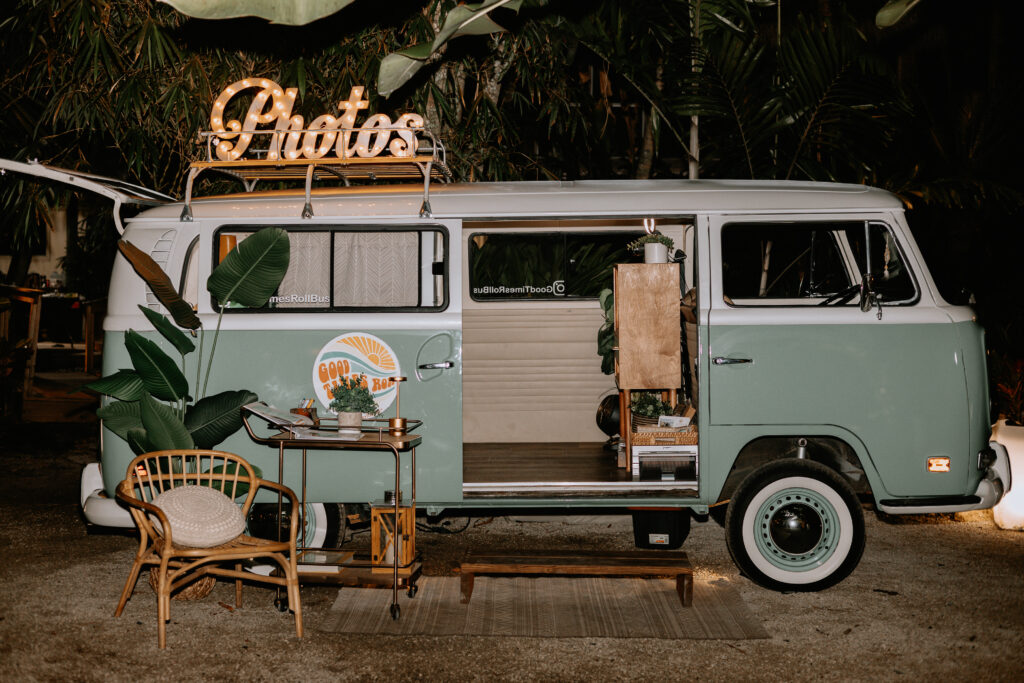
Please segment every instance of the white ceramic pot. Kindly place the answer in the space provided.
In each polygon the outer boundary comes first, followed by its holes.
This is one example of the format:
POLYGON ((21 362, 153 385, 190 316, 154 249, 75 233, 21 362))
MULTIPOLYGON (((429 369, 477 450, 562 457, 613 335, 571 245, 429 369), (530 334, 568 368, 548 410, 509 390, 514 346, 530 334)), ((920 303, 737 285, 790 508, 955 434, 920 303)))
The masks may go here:
POLYGON ((1004 420, 1000 420, 993 426, 992 439, 1006 447, 1009 458, 1011 479, 1017 479, 1011 483, 1011 489, 993 509, 993 520, 1001 529, 1024 530, 1024 426, 1007 426, 1004 420))
POLYGON ((665 244, 652 242, 644 244, 645 263, 668 263, 668 249, 665 244))
POLYGON ((340 429, 359 429, 361 426, 363 417, 361 412, 340 412, 338 415, 338 424, 340 429))

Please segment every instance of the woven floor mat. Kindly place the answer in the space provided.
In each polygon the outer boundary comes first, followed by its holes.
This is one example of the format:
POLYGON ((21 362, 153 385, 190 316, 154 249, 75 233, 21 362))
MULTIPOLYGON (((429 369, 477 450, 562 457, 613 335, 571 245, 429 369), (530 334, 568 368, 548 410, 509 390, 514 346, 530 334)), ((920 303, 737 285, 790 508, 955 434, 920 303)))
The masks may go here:
POLYGON ((329 632, 410 635, 460 635, 554 637, 630 637, 680 639, 748 639, 769 637, 757 618, 749 611, 736 590, 723 580, 712 582, 694 580, 692 607, 685 608, 680 604, 673 579, 552 577, 477 577, 470 604, 461 604, 459 577, 424 577, 419 580, 419 591, 414 599, 400 592, 401 619, 394 621, 389 612, 392 590, 343 587, 328 615, 317 628, 329 632))

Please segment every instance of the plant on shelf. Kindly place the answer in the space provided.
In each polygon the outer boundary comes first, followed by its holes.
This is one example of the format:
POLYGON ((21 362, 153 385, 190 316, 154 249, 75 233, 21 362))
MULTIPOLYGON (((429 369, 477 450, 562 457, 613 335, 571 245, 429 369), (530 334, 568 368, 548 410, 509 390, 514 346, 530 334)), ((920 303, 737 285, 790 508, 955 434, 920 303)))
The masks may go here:
POLYGON ((330 409, 338 413, 339 426, 359 426, 364 414, 373 415, 379 414, 379 409, 373 396, 369 389, 365 374, 347 378, 343 377, 339 379, 339 383, 332 388, 331 393, 333 399, 329 405, 330 409))
POLYGON ((662 244, 666 246, 667 250, 671 253, 674 247, 674 241, 669 237, 659 232, 646 234, 629 243, 627 248, 633 252, 640 252, 644 250, 644 245, 649 244, 662 244))
POLYGON ((610 375, 615 372, 614 362, 615 354, 614 348, 617 344, 614 326, 614 295, 612 289, 603 289, 599 295, 599 302, 604 318, 604 322, 597 332, 598 355, 602 358, 601 369, 604 374, 610 375))
POLYGON ((190 304, 183 300, 166 274, 150 256, 125 240, 117 243, 121 252, 171 315, 174 322, 145 306, 138 306, 156 330, 180 355, 180 364, 165 352, 158 343, 133 330, 125 332, 124 341, 132 366, 88 384, 89 388, 116 400, 101 406, 97 413, 107 428, 126 441, 136 454, 168 449, 213 448, 242 427, 240 407, 259 399, 254 393, 244 389, 224 391, 209 397, 206 393, 224 309, 234 302, 250 307, 263 307, 276 290, 288 270, 290 249, 287 232, 278 228, 267 228, 254 233, 226 255, 207 280, 207 287, 220 309, 199 400, 193 398, 184 372, 186 356, 195 351, 194 338, 199 337, 199 349, 196 367, 196 390, 199 386, 205 335, 201 321, 190 304))
POLYGON ((631 395, 631 410, 632 414, 643 417, 656 419, 662 415, 669 415, 673 414, 673 409, 671 405, 660 398, 660 393, 650 392, 633 392, 631 395))

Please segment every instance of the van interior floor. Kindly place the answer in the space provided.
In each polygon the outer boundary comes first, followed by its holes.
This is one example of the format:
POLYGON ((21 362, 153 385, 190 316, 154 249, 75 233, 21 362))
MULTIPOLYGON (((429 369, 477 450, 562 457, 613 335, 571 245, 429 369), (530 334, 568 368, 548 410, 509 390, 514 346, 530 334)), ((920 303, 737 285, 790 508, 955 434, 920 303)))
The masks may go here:
POLYGON ((465 498, 528 497, 586 498, 612 494, 642 497, 697 497, 697 484, 693 481, 634 481, 630 469, 617 467, 617 452, 605 450, 603 442, 589 443, 465 443, 463 447, 463 489, 465 498))

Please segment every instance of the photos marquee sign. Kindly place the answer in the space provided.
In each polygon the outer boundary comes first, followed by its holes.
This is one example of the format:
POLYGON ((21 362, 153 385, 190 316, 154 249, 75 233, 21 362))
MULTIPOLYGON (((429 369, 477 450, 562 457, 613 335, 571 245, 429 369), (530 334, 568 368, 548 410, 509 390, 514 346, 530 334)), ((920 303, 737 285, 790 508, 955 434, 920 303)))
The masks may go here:
POLYGON ((266 155, 267 160, 319 159, 333 155, 339 159, 376 157, 386 150, 394 157, 411 157, 415 155, 418 142, 416 132, 424 127, 424 119, 417 113, 402 113, 394 122, 385 114, 372 114, 356 129, 355 122, 359 111, 368 107, 370 102, 362 99, 364 86, 353 87, 347 100, 339 102, 340 115, 321 114, 306 124, 302 115, 292 115, 298 88, 283 88, 275 82, 263 77, 239 80, 224 89, 214 103, 210 116, 211 131, 214 135, 215 152, 218 159, 227 162, 240 160, 248 149, 255 135, 260 134, 270 140, 266 155), (225 111, 233 98, 256 88, 244 119, 225 121, 225 111))

